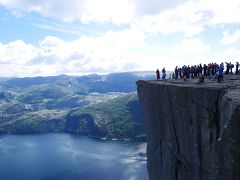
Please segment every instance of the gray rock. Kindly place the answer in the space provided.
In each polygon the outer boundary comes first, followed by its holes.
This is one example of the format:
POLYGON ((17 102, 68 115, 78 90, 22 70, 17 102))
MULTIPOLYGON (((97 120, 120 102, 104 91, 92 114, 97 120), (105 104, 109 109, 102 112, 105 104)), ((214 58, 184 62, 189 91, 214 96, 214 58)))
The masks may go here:
POLYGON ((219 84, 212 80, 206 80, 204 84, 198 84, 196 80, 191 80, 185 81, 179 80, 157 81, 137 81, 138 94, 142 110, 144 115, 147 134, 147 156, 148 160, 147 165, 150 180, 209 180, 240 180, 240 91, 239 76, 234 77, 230 75, 224 82, 219 84))

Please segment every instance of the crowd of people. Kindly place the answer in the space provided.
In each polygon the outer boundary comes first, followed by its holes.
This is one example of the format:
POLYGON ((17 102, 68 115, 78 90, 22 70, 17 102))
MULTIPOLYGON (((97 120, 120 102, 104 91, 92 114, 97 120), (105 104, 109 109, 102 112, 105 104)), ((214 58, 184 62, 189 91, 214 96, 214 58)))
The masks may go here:
MULTIPOLYGON (((204 64, 194 65, 190 66, 190 65, 187 66, 185 65, 181 67, 176 66, 173 75, 172 73, 172 78, 177 79, 183 79, 185 80, 191 78, 199 78, 199 82, 204 82, 204 78, 207 77, 213 76, 217 77, 217 81, 219 82, 223 81, 223 75, 226 74, 234 74, 232 73, 238 74, 239 72, 239 61, 238 63, 237 61, 235 65, 230 62, 225 62, 225 65, 226 69, 225 71, 224 64, 224 63, 219 64, 215 63, 204 64), (234 66, 235 68, 235 72, 233 72, 234 70, 234 66)), ((162 79, 166 79, 166 71, 164 67, 162 70, 162 79)), ((157 73, 157 80, 160 80, 160 72, 157 68, 156 75, 157 73)))

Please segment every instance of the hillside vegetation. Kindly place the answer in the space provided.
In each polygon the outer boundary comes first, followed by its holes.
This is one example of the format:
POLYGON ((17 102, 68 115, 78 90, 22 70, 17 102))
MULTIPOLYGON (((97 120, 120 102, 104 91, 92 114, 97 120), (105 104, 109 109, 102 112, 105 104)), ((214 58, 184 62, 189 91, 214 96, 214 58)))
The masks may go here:
POLYGON ((142 115, 140 114, 138 98, 137 98, 135 81, 141 78, 150 78, 144 74, 142 77, 135 73, 119 73, 100 76, 98 75, 93 75, 77 77, 67 76, 65 75, 50 77, 18 78, 8 79, 1 79, 0 84, 0 133, 11 133, 16 134, 31 133, 64 132, 80 134, 102 138, 115 139, 144 139, 145 137, 142 115))

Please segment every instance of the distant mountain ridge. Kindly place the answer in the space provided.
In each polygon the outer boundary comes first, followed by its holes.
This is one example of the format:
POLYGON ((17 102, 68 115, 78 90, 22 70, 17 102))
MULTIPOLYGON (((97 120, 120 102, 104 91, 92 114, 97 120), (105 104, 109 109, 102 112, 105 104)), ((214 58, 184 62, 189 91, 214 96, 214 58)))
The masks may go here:
POLYGON ((94 74, 85 76, 69 76, 65 75, 45 77, 11 78, 1 79, 0 84, 0 133, 12 133, 16 134, 29 133, 64 132, 81 134, 103 138, 132 139, 143 139, 145 135, 143 125, 143 120, 139 108, 139 104, 136 92, 136 87, 135 82, 140 79, 154 79, 154 74, 147 72, 131 72, 129 73, 117 73, 105 75, 98 75, 94 74))
POLYGON ((124 73, 115 73, 104 75, 100 75, 94 74, 82 76, 72 76, 64 75, 44 77, 36 77, 16 78, 12 78, 0 81, 0 88, 4 87, 8 89, 13 89, 19 91, 27 89, 33 86, 37 87, 46 84, 55 84, 61 86, 66 86, 70 87, 75 93, 82 94, 87 94, 93 92, 105 93, 108 92, 131 92, 136 91, 136 87, 135 82, 140 79, 145 79, 147 80, 154 79, 154 74, 147 72, 128 72, 124 73))

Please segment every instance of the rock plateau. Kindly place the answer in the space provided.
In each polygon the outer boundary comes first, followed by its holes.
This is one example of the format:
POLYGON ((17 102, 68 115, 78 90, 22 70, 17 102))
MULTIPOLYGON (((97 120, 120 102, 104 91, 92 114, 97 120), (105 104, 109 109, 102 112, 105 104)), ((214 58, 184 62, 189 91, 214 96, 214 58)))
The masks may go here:
POLYGON ((137 81, 137 89, 142 111, 143 111, 146 130, 147 132, 147 144, 148 171, 150 180, 240 180, 240 75, 229 75, 224 77, 223 83, 217 83, 215 79, 206 79, 203 84, 198 84, 196 79, 184 81, 185 80, 143 81, 141 80, 137 81))

